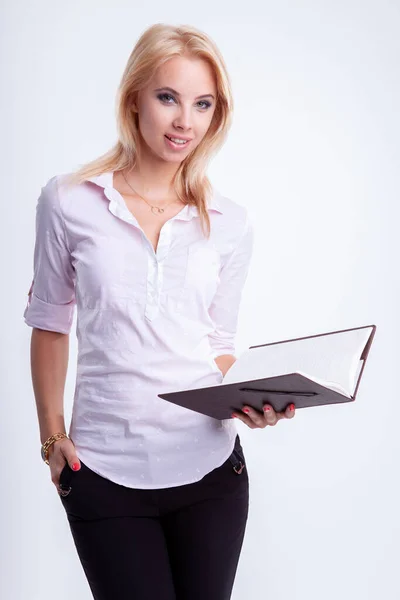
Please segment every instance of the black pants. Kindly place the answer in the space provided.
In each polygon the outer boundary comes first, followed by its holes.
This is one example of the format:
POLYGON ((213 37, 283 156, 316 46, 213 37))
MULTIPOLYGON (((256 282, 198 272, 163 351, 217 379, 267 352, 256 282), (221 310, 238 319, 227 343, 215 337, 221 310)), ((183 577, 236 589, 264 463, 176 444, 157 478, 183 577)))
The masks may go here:
POLYGON ((95 600, 230 600, 247 522, 249 499, 249 481, 242 448, 237 435, 234 451, 224 464, 210 472, 201 481, 176 487, 151 490, 127 488, 98 475, 81 462, 81 469, 75 473, 66 463, 60 477, 60 498, 65 509, 77 552, 95 600))

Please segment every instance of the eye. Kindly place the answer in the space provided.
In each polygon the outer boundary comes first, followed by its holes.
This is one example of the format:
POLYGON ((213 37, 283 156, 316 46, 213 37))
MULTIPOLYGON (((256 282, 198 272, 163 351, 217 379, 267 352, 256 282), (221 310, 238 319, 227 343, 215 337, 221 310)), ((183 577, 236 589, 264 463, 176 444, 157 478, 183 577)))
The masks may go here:
MULTIPOLYGON (((165 101, 165 98, 168 97, 173 98, 173 96, 171 94, 167 93, 162 93, 158 95, 157 98, 163 101, 165 101)), ((168 104, 169 104, 169 102, 165 102, 168 104)))
POLYGON ((210 107, 211 105, 211 103, 207 101, 201 101, 197 104, 205 104, 205 107, 203 108, 207 108, 206 109, 210 107))
MULTIPOLYGON (((173 98, 171 99, 175 100, 173 96, 171 94, 167 93, 162 93, 157 95, 157 98, 166 103, 166 104, 170 104, 172 103, 167 101, 168 98, 173 98)), ((198 104, 203 104, 204 106, 200 107, 204 110, 210 108, 211 104, 210 102, 203 100, 205 101, 199 101, 198 104)))

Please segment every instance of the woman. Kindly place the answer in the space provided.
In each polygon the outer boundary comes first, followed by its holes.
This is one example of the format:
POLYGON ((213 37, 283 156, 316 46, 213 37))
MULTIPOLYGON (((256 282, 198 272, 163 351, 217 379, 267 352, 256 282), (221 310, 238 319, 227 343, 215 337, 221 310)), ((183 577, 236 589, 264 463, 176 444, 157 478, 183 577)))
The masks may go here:
MULTIPOLYGON (((214 190, 205 174, 206 163, 223 142, 231 122, 233 104, 228 74, 218 49, 206 35, 193 27, 156 24, 142 34, 130 56, 119 87, 117 108, 118 140, 113 150, 74 173, 52 177, 42 189, 37 208, 33 279, 24 318, 32 328, 31 357, 32 378, 40 427, 42 457, 47 463, 67 516, 77 552, 95 600, 223 600, 230 599, 248 516, 248 479, 244 456, 233 418, 220 421, 162 400, 157 394, 218 384, 235 360, 235 336, 241 293, 246 279, 253 246, 253 229, 246 209, 214 190), (63 413, 63 393, 68 360, 68 338, 76 305, 77 311, 78 365, 71 426, 67 437, 63 413)), ((262 428, 294 415, 294 405, 278 415, 267 405, 263 414, 244 406, 243 413, 232 414, 251 428, 262 428)))

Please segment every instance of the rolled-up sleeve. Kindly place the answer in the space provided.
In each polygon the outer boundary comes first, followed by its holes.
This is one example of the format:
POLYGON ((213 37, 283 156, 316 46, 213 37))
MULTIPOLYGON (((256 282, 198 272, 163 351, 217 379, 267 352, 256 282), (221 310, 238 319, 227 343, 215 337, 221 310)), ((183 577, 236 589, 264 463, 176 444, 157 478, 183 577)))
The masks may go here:
POLYGON ((226 260, 220 271, 220 279, 217 290, 209 309, 209 313, 214 325, 214 331, 208 336, 213 349, 212 358, 225 354, 235 355, 235 343, 242 292, 247 278, 254 246, 254 227, 246 210, 244 230, 236 246, 226 260))
POLYGON ((75 272, 71 262, 71 258, 64 221, 61 209, 58 188, 57 175, 48 181, 41 191, 36 208, 36 232, 33 261, 33 279, 28 294, 28 301, 23 315, 26 325, 36 328, 68 334, 71 329, 76 302, 75 297, 75 272))

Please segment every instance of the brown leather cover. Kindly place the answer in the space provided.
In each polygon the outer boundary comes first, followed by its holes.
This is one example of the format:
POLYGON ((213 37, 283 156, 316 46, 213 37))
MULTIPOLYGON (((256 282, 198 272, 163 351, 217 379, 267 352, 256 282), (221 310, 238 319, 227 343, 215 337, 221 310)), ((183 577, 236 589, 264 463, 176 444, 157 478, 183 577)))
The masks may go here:
POLYGON ((350 402, 355 401, 361 378, 376 330, 375 324, 366 326, 298 338, 249 347, 253 348, 300 340, 371 327, 372 331, 364 348, 360 358, 363 362, 356 384, 353 396, 349 397, 325 387, 298 373, 293 373, 272 377, 229 384, 225 384, 182 391, 159 394, 159 397, 183 407, 220 420, 232 418, 232 412, 239 411, 246 405, 250 406, 257 410, 261 411, 264 404, 269 403, 277 411, 284 411, 289 404, 294 402, 296 409, 331 404, 350 402))

